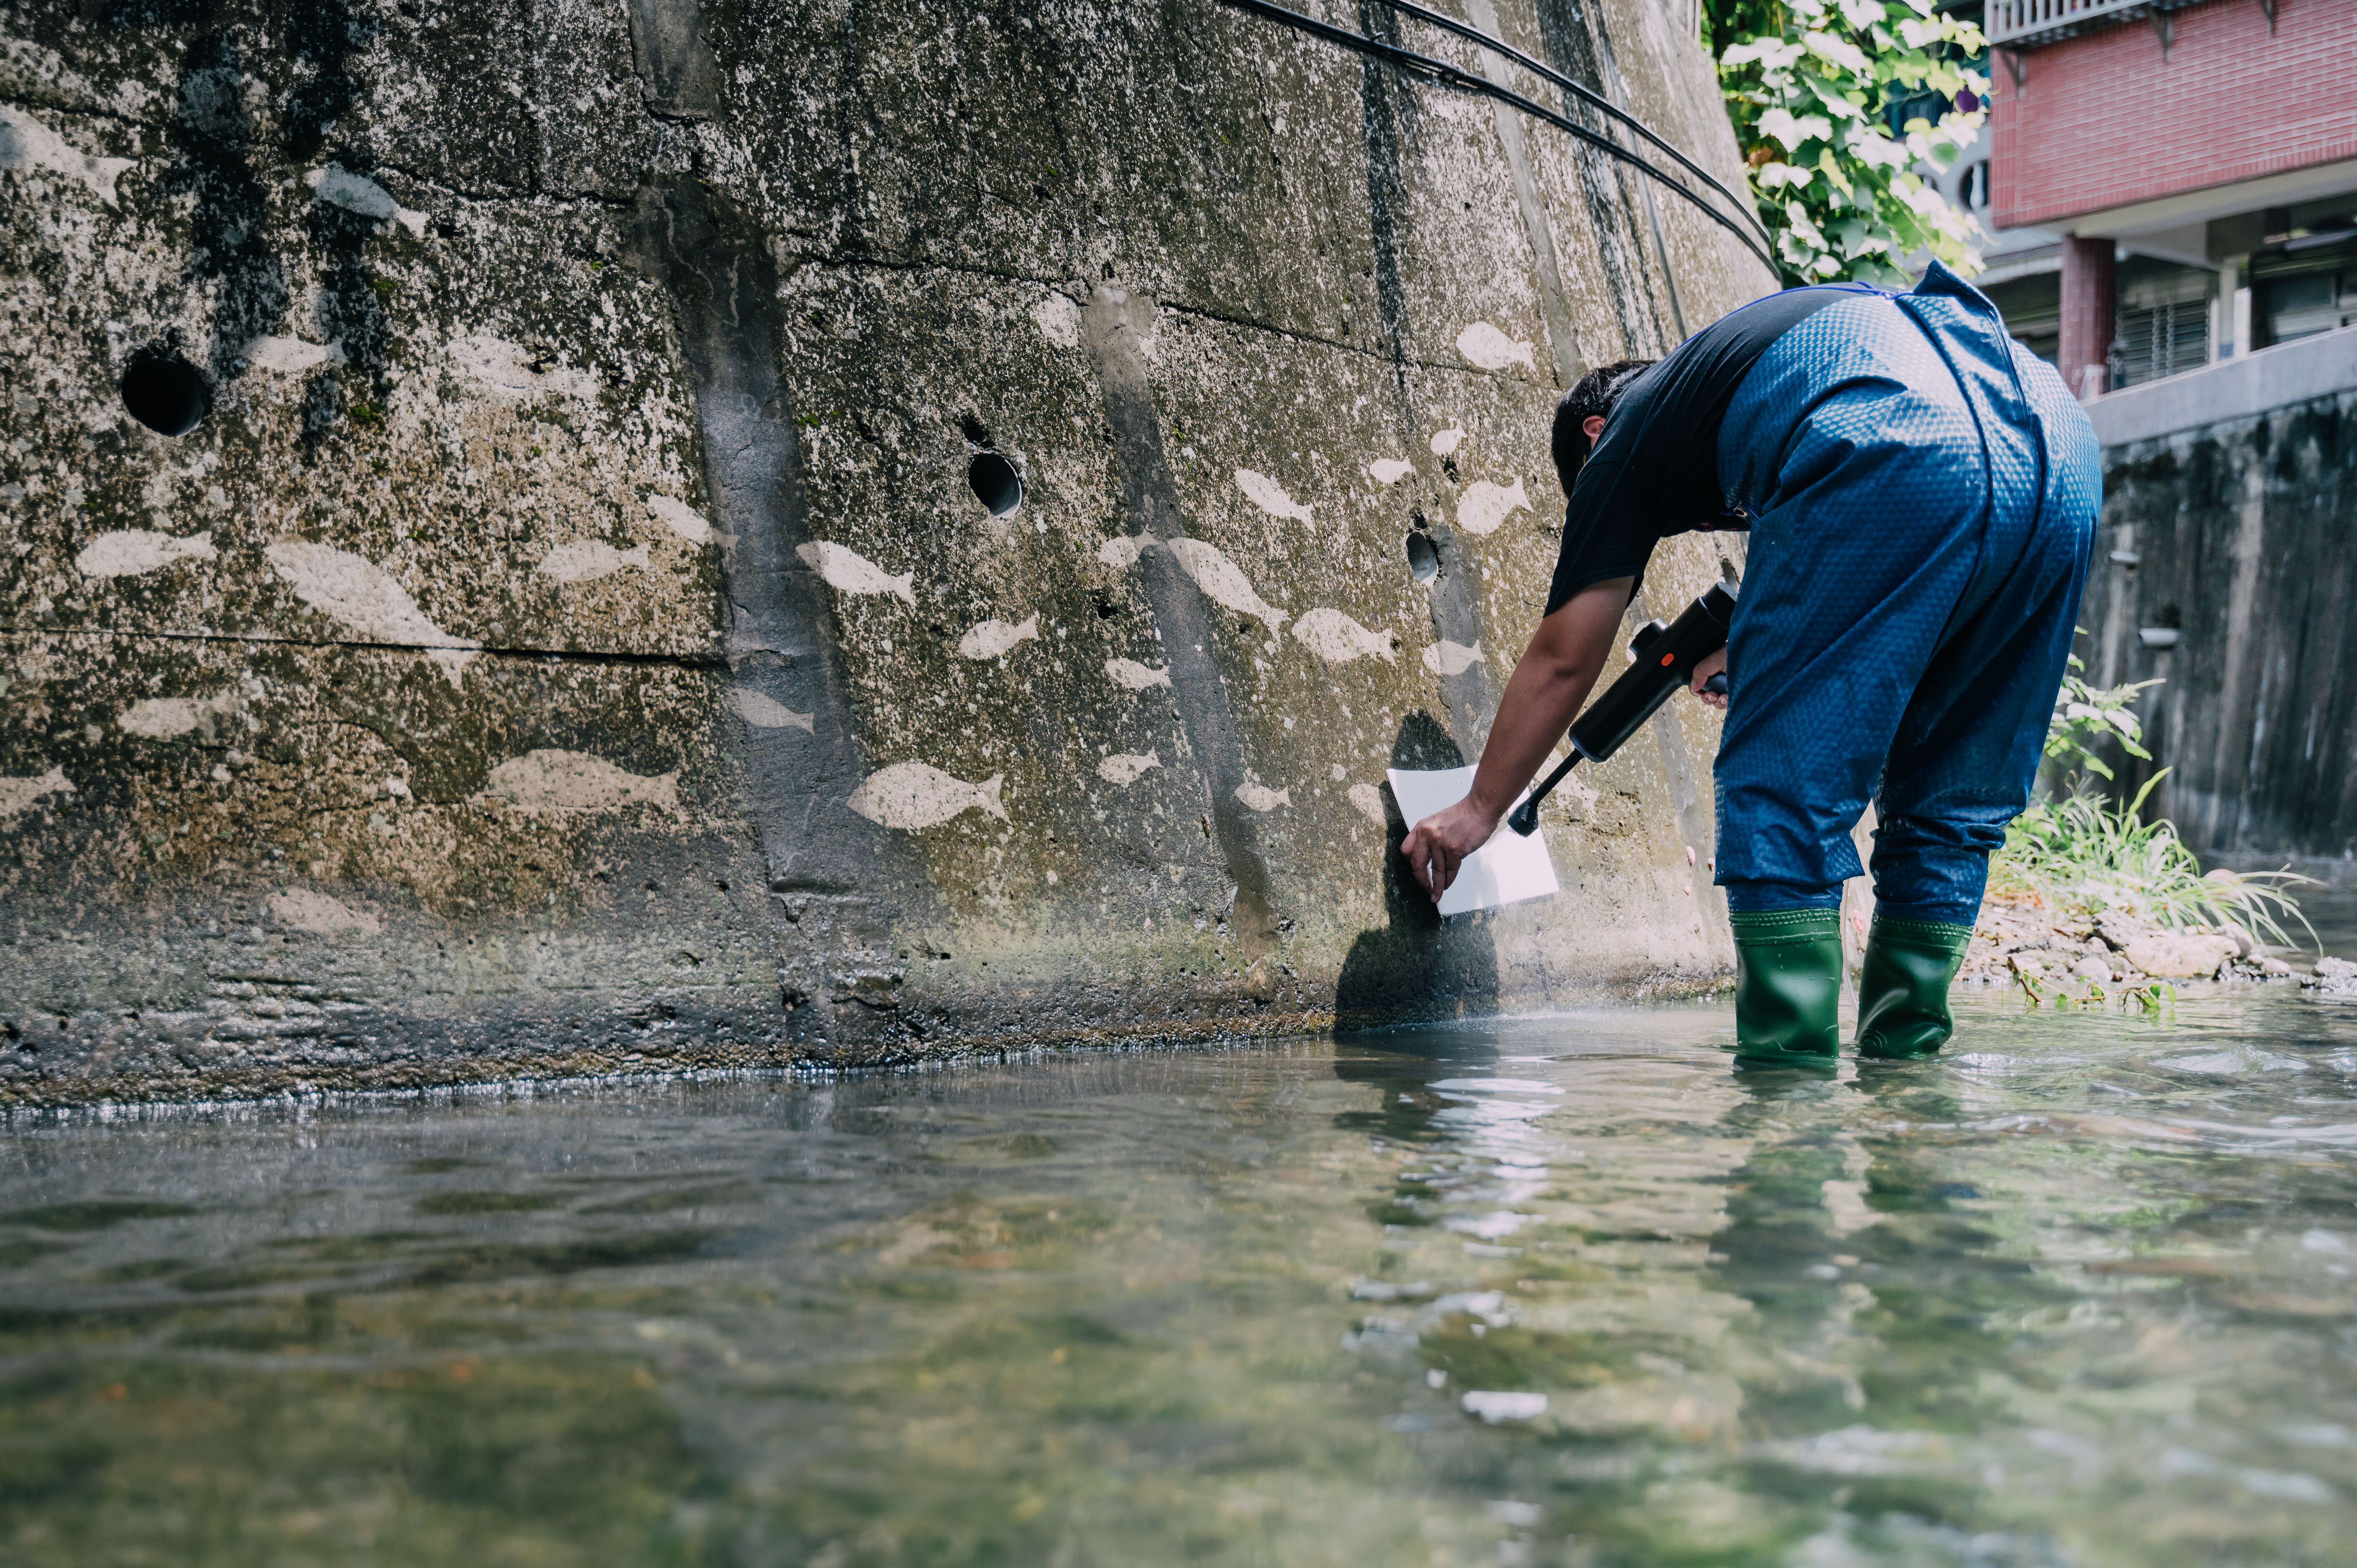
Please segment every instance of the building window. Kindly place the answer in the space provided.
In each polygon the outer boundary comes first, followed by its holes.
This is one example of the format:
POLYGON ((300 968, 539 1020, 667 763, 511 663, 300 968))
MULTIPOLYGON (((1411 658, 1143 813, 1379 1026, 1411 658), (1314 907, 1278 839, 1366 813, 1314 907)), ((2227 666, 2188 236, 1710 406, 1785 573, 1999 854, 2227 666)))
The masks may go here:
POLYGON ((2210 306, 2206 299, 2119 309, 2116 316, 2116 335, 2109 353, 2110 383, 2115 389, 2132 386, 2199 368, 2209 361, 2210 306))
POLYGON ((2352 215, 2348 196, 2306 208, 2269 211, 2265 218, 2270 246, 2251 255, 2253 334, 2255 348, 2289 341, 2357 323, 2357 215, 2352 215))
POLYGON ((2351 321, 2352 311, 2357 311, 2357 299, 2344 293, 2342 275, 2331 272, 2273 279, 2262 285, 2259 300, 2268 343, 2283 343, 2338 328, 2351 321))

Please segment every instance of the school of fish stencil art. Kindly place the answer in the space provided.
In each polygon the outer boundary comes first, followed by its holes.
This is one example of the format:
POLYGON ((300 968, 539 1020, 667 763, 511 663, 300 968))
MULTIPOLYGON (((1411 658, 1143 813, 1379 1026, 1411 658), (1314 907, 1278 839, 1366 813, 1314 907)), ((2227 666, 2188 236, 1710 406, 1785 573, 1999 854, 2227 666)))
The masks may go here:
MULTIPOLYGON (((1709 811, 1694 787, 1717 719, 1684 714, 1586 781, 1598 800, 1545 829, 1568 876, 1557 903, 1440 925, 1401 899, 1386 772, 1471 760, 1553 564, 1547 424, 1566 369, 1662 347, 1670 259, 1689 318, 1740 305, 1767 280, 1693 214, 1666 214, 1657 255, 1555 140, 1510 160, 1486 112, 1239 13, 1208 55, 1186 17, 1126 0, 1083 31, 1055 9, 899 11, 854 28, 804 0, 671 29, 643 6, 529 18, 507 5, 359 10, 340 64, 239 41, 279 35, 255 0, 20 9, 0 29, 40 91, 0 90, 0 247, 12 328, 0 369, 0 902, 26 940, 0 945, 0 1103, 323 1092, 547 1075, 900 1061, 1080 1039, 1209 1039, 1709 982, 1726 960, 1719 915, 1684 862, 1709 811), (1213 125, 1283 123, 1266 160, 1236 156, 1213 125), (879 111, 883 81, 972 119, 879 111), (124 390, 145 376, 182 399, 143 421, 124 390)), ((1611 0, 1597 16, 1646 119, 1732 181, 1739 164, 1702 52, 1611 0)), ((1698 593, 1733 543, 1695 540, 1658 558, 1647 594, 1698 593)), ((1527 40, 1554 35, 1511 3, 1498 26, 1527 40)))

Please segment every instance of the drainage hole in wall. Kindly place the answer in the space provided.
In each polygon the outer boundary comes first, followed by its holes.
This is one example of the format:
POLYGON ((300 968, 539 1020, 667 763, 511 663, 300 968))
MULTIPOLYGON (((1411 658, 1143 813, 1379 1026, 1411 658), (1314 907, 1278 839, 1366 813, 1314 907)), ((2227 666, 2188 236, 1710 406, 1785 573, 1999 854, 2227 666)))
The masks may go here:
POLYGON ((1428 584, 1436 580, 1439 573, 1439 558, 1437 547, 1429 535, 1420 532, 1410 532, 1405 540, 1406 557, 1413 578, 1420 584, 1428 584))
POLYGON ((1021 505, 1024 491, 1019 473, 1008 459, 995 452, 982 452, 973 458, 968 471, 969 483, 975 496, 993 516, 1005 517, 1013 514, 1021 505))
POLYGON ((140 423, 166 436, 179 437, 195 429, 210 410, 210 392, 203 375, 178 354, 150 351, 135 360, 124 371, 120 389, 126 411, 140 423))

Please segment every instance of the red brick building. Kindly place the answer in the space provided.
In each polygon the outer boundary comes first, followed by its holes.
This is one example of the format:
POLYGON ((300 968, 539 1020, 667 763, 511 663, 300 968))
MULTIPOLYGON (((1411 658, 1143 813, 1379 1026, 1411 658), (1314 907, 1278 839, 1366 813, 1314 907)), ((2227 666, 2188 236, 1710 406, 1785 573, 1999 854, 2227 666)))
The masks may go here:
POLYGON ((2029 254, 1991 289, 2022 337, 2048 349, 2082 395, 2155 379, 2357 320, 2357 0, 1987 0, 1984 24, 1995 50, 1986 220, 1996 230, 2046 231, 2055 261, 2040 267, 2029 254))

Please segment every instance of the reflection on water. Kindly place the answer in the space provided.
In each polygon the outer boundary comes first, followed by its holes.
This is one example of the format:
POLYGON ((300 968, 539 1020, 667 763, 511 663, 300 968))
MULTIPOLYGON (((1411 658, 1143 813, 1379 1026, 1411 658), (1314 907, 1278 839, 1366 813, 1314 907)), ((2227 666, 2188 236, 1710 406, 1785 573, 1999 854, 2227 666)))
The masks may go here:
POLYGON ((1970 998, 1956 1054, 1832 1082, 1728 1074, 1723 1006, 1629 1007, 1491 1027, 1222 1053, 1090 1055, 986 1070, 834 1082, 737 1081, 14 1126, 0 1247, 0 1560, 26 1563, 1443 1564, 2166 1564, 2345 1563, 2357 1529, 2356 1012, 2246 987, 2187 999, 2169 1021, 2027 1013, 2008 998, 1970 998))

